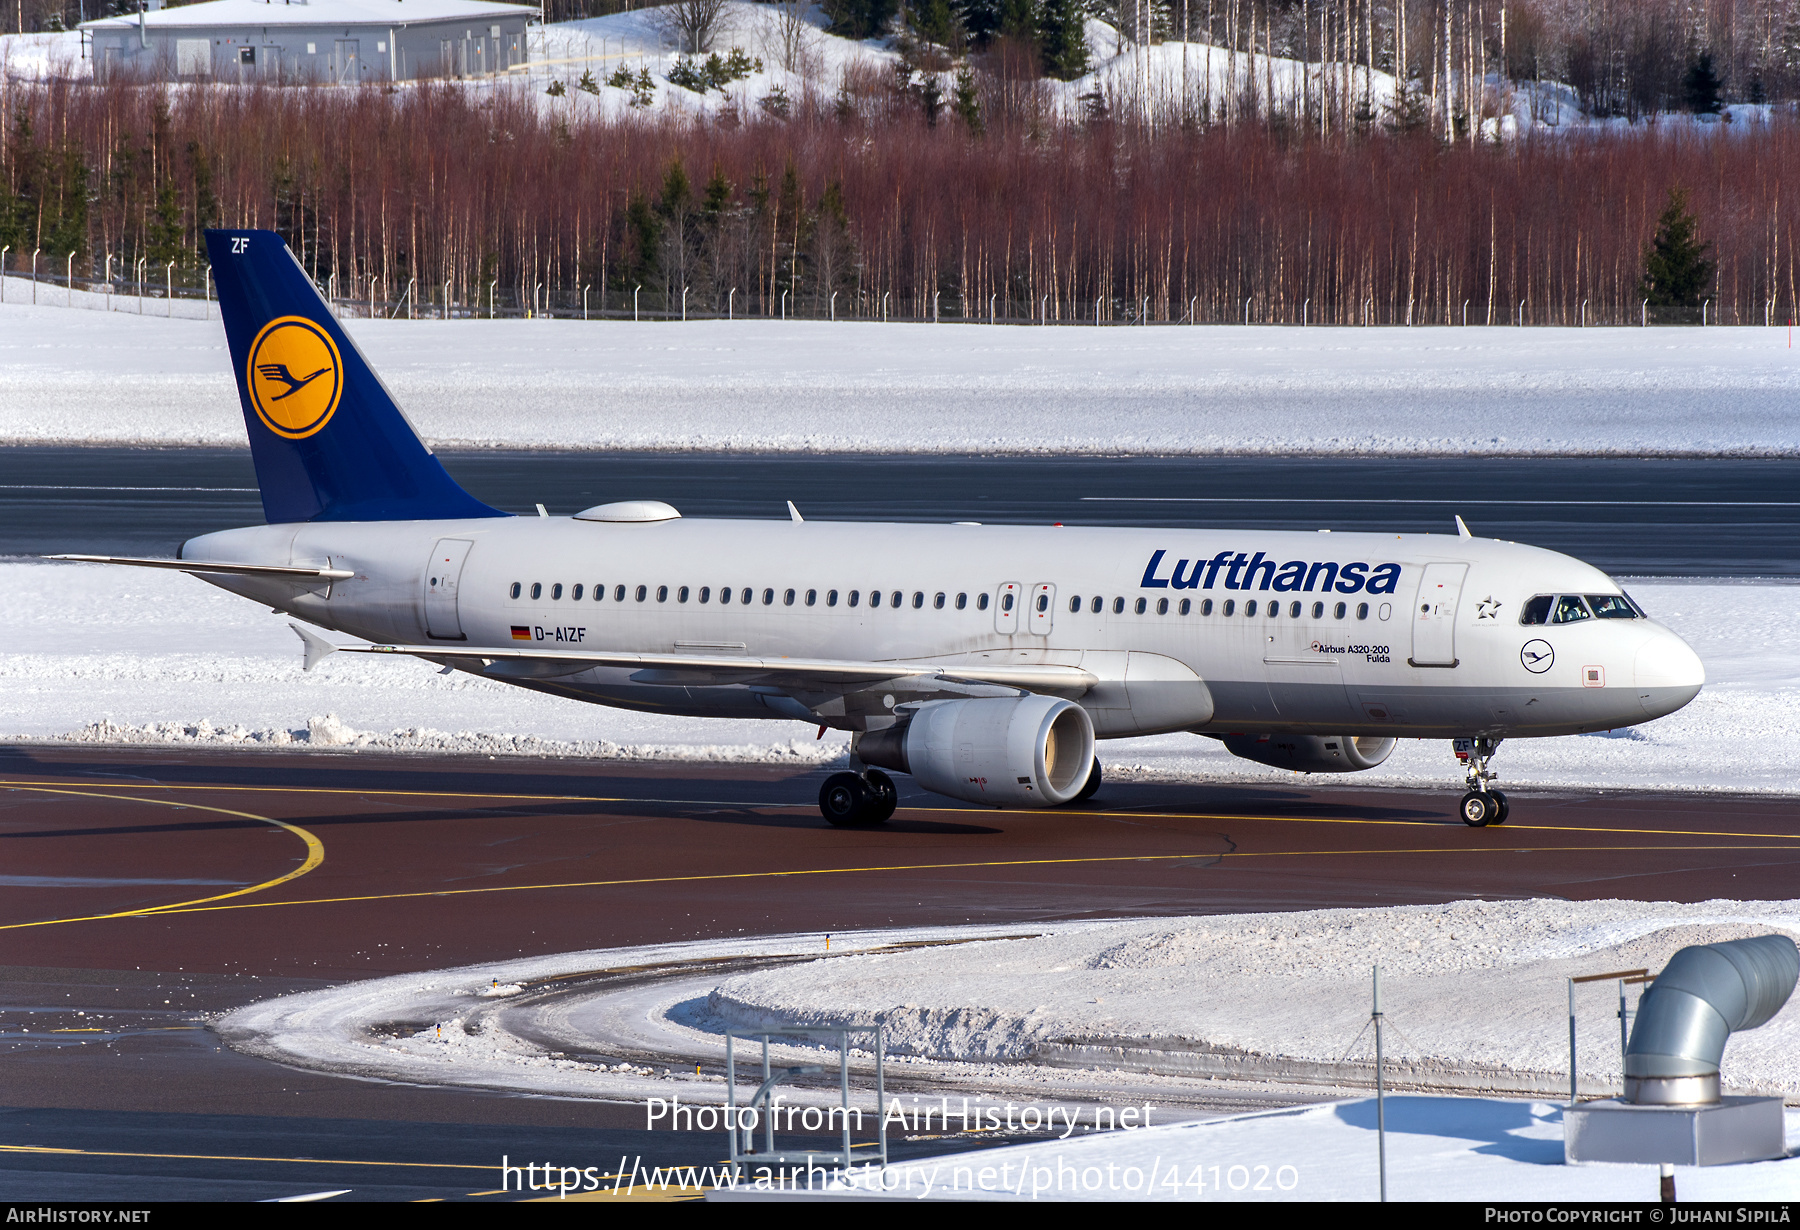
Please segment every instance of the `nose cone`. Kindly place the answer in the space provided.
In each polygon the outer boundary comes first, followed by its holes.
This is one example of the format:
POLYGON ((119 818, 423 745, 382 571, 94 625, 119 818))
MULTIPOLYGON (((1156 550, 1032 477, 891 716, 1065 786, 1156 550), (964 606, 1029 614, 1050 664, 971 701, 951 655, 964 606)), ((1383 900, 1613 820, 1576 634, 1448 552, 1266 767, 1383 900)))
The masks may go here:
POLYGON ((1660 717, 1682 708, 1696 696, 1705 682, 1704 666, 1691 647, 1673 633, 1662 631, 1652 636, 1639 650, 1635 660, 1635 682, 1640 704, 1649 717, 1660 717))

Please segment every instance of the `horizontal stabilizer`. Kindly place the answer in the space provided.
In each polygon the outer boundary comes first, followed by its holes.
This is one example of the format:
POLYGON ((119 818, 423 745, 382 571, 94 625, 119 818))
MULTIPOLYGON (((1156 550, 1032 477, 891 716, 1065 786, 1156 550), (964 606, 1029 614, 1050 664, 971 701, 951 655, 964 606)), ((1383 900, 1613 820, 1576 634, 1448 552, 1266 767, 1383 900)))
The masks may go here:
POLYGON ((356 574, 351 570, 304 566, 268 565, 173 559, 104 556, 80 554, 59 554, 43 557, 51 560, 99 563, 173 570, 199 574, 237 575, 297 580, 340 580, 353 578, 356 574))

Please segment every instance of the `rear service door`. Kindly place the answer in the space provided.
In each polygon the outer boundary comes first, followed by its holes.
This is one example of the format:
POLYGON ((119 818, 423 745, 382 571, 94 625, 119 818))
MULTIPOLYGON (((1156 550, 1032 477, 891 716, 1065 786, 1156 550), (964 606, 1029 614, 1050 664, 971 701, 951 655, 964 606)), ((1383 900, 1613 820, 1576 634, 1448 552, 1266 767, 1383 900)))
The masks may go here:
POLYGON ((460 625, 458 598, 461 572, 472 545, 472 541, 447 538, 438 541, 427 564, 425 594, 425 609, 427 633, 431 639, 450 640, 467 639, 460 625))
POLYGON ((1426 566, 1413 607, 1412 653, 1408 664, 1418 667, 1453 667, 1457 665, 1455 646, 1455 621, 1462 587, 1468 565, 1464 563, 1435 563, 1426 566))

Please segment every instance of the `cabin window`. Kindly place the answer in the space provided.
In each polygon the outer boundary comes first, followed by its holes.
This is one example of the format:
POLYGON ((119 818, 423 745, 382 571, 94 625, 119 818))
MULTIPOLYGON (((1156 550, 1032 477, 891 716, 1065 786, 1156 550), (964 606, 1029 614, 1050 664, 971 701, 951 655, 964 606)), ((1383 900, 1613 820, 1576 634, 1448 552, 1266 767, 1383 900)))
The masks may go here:
POLYGON ((816 589, 807 589, 805 597, 805 605, 809 607, 814 606, 817 601, 817 593, 816 589))
POLYGON ((753 590, 747 586, 741 589, 739 599, 741 604, 747 605, 751 603, 753 598, 753 590))
POLYGON ((1244 613, 1246 617, 1255 617, 1258 611, 1258 604, 1257 600, 1250 600, 1245 604, 1244 613))
POLYGON ((946 594, 942 592, 938 592, 934 598, 934 609, 943 610, 946 604, 946 594))
POLYGON ((1036 608, 1039 613, 1047 612, 1049 599, 1047 594, 1039 594, 1036 603, 1036 608))
POLYGON ((1114 614, 1122 614, 1124 610, 1124 599, 1121 597, 1115 597, 1112 603, 1112 610, 1114 614))
POLYGON ((729 587, 721 587, 718 592, 718 600, 721 605, 729 604, 732 600, 733 594, 733 590, 729 587))
POLYGON ((554 583, 551 588, 551 598, 554 600, 561 600, 563 593, 563 585, 560 583, 554 583))
POLYGON ((796 600, 796 591, 791 588, 784 590, 783 604, 786 606, 793 606, 796 600))
POLYGON ((1211 599, 1205 599, 1201 601, 1200 612, 1201 616, 1209 616, 1212 614, 1213 604, 1211 599))
POLYGON ((913 596, 913 602, 912 604, 914 609, 922 609, 924 602, 924 596, 923 592, 916 591, 913 596))
POLYGON ((1168 613, 1169 606, 1169 602, 1167 598, 1162 598, 1158 600, 1156 610, 1157 614, 1164 615, 1168 613))
POLYGON ((656 595, 656 599, 659 603, 666 602, 669 594, 669 587, 665 585, 657 587, 656 595))
POLYGON ((643 585, 636 586, 635 597, 636 601, 641 603, 645 601, 647 596, 647 587, 643 585))
POLYGON ((1000 608, 1002 612, 1012 612, 1014 605, 1014 595, 1009 593, 1002 596, 1000 608))
POLYGON ((858 606, 860 598, 860 592, 852 590, 848 594, 848 606, 854 608, 858 606))
POLYGON ((1324 604, 1321 602, 1314 602, 1312 608, 1311 617, 1316 620, 1322 618, 1324 613, 1324 604))
POLYGON ((904 596, 901 591, 893 591, 891 595, 891 600, 890 605, 897 609, 903 606, 904 596))
POLYGON ((1235 609, 1235 600, 1228 599, 1224 601, 1221 610, 1222 615, 1226 617, 1233 616, 1235 609))
POLYGON ((775 597, 775 591, 771 588, 764 588, 762 600, 765 606, 772 605, 775 597))
POLYGON ((1099 596, 1095 596, 1091 601, 1091 613, 1098 614, 1102 612, 1104 605, 1104 599, 1099 596))
POLYGON ((1301 616, 1302 610, 1302 604, 1298 601, 1291 602, 1289 611, 1290 617, 1297 618, 1301 616))
POLYGON ((1134 608, 1135 613, 1141 615, 1145 613, 1147 605, 1147 600, 1141 597, 1136 600, 1134 608))
POLYGON ((1345 618, 1347 611, 1347 604, 1341 601, 1335 604, 1334 611, 1334 618, 1341 620, 1345 618))
POLYGON ((1358 604, 1356 610, 1356 618, 1359 620, 1366 620, 1369 613, 1369 604, 1365 602, 1358 604))
POLYGON ((511 584, 509 591, 509 597, 516 600, 520 597, 522 590, 521 583, 515 582, 511 584))
POLYGON ((984 611, 989 608, 989 594, 983 593, 977 596, 977 609, 984 611))
POLYGON ((542 594, 542 587, 541 583, 533 583, 530 589, 530 595, 531 599, 536 600, 540 599, 542 594))
POLYGON ((571 600, 578 601, 583 597, 584 591, 584 586, 578 583, 572 587, 570 594, 571 600))
POLYGON ((967 604, 967 593, 959 593, 956 597, 955 604, 956 609, 961 610, 965 609, 967 604))
POLYGON ((688 601, 690 592, 689 587, 683 586, 677 590, 677 601, 684 604, 688 601))
POLYGON ((1071 614, 1079 613, 1082 603, 1082 599, 1078 596, 1070 598, 1068 609, 1071 614))
POLYGON ((614 601, 623 602, 626 598, 626 588, 623 584, 615 585, 614 594, 614 601))
POLYGON ((1184 617, 1190 613, 1192 605, 1191 600, 1184 599, 1179 602, 1178 613, 1184 617))
POLYGON ((827 607, 836 607, 839 595, 837 590, 827 590, 826 601, 827 607))
POLYGON ((698 594, 698 599, 699 603, 706 604, 710 601, 711 593, 710 587, 701 587, 698 594))

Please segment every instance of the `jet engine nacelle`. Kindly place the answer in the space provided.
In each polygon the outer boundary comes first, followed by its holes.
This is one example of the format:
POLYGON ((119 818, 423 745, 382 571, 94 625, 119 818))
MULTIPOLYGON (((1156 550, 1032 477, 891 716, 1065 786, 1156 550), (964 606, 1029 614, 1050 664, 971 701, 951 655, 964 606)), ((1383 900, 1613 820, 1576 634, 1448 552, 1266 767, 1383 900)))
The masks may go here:
POLYGON ((1222 742, 1233 755, 1274 767, 1310 773, 1351 772, 1373 768, 1387 759, 1396 743, 1394 738, 1367 736, 1326 736, 1233 734, 1222 737, 1222 742))
POLYGON ((905 723, 866 734, 858 743, 857 754, 865 763, 911 774, 924 789, 965 801, 1002 806, 1047 807, 1073 801, 1088 780, 1094 756, 1094 733, 1090 718, 1080 706, 1056 697, 1033 695, 1016 698, 988 698, 926 702, 905 723))

